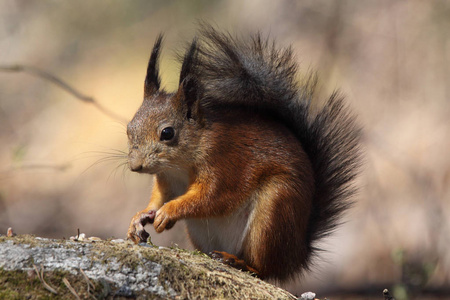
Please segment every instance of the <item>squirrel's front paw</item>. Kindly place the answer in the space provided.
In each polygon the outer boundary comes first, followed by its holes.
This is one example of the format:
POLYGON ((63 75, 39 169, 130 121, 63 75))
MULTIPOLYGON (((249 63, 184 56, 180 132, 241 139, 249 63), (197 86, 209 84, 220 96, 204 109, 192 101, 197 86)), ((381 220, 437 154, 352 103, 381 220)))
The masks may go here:
POLYGON ((144 227, 147 224, 152 224, 155 218, 156 212, 154 209, 149 211, 143 211, 139 212, 132 218, 127 234, 127 238, 135 243, 147 242, 149 235, 145 230, 144 227))
POLYGON ((174 212, 173 205, 170 201, 164 205, 157 211, 155 219, 153 224, 156 231, 156 232, 160 233, 166 229, 167 230, 172 228, 176 222, 177 221, 174 217, 174 212))

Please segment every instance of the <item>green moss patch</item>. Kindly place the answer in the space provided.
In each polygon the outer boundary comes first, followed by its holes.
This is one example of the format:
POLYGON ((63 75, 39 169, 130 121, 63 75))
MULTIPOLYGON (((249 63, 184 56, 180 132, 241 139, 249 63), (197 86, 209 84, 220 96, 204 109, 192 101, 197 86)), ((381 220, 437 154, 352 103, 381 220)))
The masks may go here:
POLYGON ((114 291, 105 283, 90 280, 90 284, 82 275, 73 275, 68 272, 58 271, 52 271, 44 272, 43 278, 45 283, 40 280, 35 271, 8 271, 0 269, 0 299, 74 299, 75 296, 64 282, 65 279, 81 299, 93 298, 98 299, 105 299, 109 296, 113 296, 114 291), (50 287, 54 291, 50 291, 46 286, 50 287))

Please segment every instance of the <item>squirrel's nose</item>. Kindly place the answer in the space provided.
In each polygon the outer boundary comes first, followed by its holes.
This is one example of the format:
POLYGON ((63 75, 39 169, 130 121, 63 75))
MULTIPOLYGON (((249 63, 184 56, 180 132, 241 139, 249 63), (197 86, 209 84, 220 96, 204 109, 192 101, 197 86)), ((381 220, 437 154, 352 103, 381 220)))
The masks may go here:
POLYGON ((142 170, 143 166, 142 168, 142 164, 139 163, 135 164, 134 164, 130 162, 129 165, 129 166, 132 172, 133 171, 138 171, 142 170))
POLYGON ((128 160, 128 164, 131 171, 141 171, 143 168, 143 164, 141 159, 139 159, 138 155, 135 154, 137 153, 131 152, 129 155, 128 160))

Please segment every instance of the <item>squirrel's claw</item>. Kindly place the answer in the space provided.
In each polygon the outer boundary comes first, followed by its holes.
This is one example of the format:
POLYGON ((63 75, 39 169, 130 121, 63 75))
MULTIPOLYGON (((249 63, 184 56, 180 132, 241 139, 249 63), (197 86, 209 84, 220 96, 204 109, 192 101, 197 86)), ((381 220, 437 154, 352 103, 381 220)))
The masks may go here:
POLYGON ((127 238, 137 244, 142 242, 146 243, 149 236, 148 232, 145 231, 144 226, 147 224, 153 224, 156 213, 155 209, 150 211, 143 211, 139 212, 132 218, 127 234, 127 238))

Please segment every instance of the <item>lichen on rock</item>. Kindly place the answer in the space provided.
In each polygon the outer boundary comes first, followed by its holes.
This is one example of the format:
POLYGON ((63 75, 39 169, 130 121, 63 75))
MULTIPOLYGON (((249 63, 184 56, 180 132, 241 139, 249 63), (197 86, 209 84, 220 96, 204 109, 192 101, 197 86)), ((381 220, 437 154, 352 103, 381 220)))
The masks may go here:
POLYGON ((176 248, 165 248, 144 244, 138 245, 125 241, 74 241, 45 239, 26 235, 13 237, 0 236, 0 284, 5 287, 0 293, 0 298, 4 296, 13 299, 42 296, 59 298, 75 293, 82 298, 92 296, 102 299, 118 296, 134 298, 151 298, 162 299, 179 297, 184 298, 217 298, 240 299, 250 298, 267 299, 296 299, 292 295, 285 291, 245 273, 221 264, 198 252, 192 252, 176 248), (52 293, 52 289, 58 294, 52 293))

